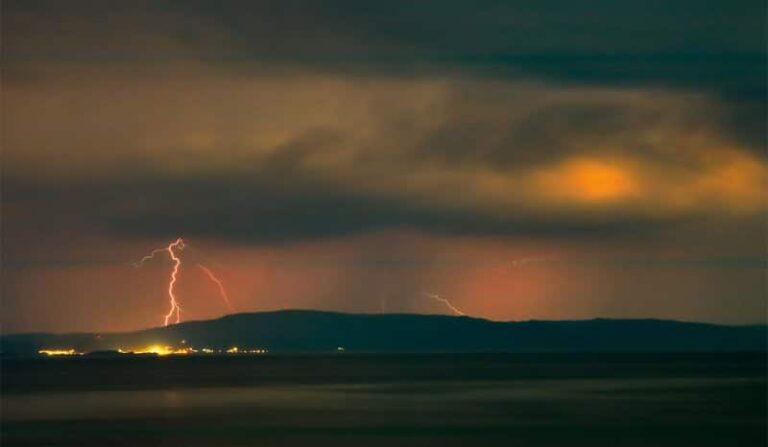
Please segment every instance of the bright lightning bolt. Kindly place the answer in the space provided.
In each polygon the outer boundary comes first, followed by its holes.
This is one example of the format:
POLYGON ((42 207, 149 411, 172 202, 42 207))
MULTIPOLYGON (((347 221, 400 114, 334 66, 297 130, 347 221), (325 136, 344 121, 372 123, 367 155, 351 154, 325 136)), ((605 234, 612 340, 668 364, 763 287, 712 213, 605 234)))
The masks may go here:
POLYGON ((170 319, 176 314, 176 323, 180 323, 180 313, 181 309, 174 293, 174 288, 177 281, 178 274, 181 266, 181 260, 173 249, 184 250, 185 244, 182 238, 178 238, 167 246, 153 250, 139 261, 133 264, 135 267, 139 267, 148 261, 152 259, 158 254, 163 252, 167 252, 170 259, 174 262, 169 280, 168 289, 170 308, 167 314, 164 314, 164 326, 168 326, 170 319))
MULTIPOLYGON (((175 287, 181 267, 182 261, 175 250, 181 251, 185 249, 186 243, 182 238, 178 238, 165 247, 152 250, 149 254, 143 257, 140 261, 133 263, 134 267, 140 267, 146 262, 154 258, 157 254, 166 252, 173 263, 173 267, 170 276, 168 286, 168 293, 170 308, 168 312, 163 315, 164 326, 168 326, 170 320, 175 316, 175 323, 179 324, 181 308, 174 292, 175 287)), ((235 311, 230 301, 223 284, 213 273, 210 269, 201 264, 196 264, 208 277, 212 281, 217 285, 222 299, 230 310, 235 311)))
POLYGON ((466 314, 454 306, 450 301, 435 294, 427 293, 424 294, 424 295, 435 300, 444 304, 456 314, 462 316, 466 316, 466 314))
POLYGON ((184 250, 184 242, 180 237, 177 240, 170 244, 167 248, 170 257, 174 263, 168 288, 168 292, 170 300, 170 310, 164 317, 164 325, 168 326, 169 319, 173 316, 174 312, 176 315, 176 323, 180 323, 180 311, 181 309, 174 294, 174 287, 177 280, 177 276, 181 265, 181 260, 174 251, 174 247, 180 250, 184 250))
POLYGON ((234 312, 235 310, 230 301, 222 282, 217 278, 209 268, 203 265, 198 263, 197 266, 208 276, 210 280, 214 282, 218 287, 221 297, 226 304, 230 311, 234 312))

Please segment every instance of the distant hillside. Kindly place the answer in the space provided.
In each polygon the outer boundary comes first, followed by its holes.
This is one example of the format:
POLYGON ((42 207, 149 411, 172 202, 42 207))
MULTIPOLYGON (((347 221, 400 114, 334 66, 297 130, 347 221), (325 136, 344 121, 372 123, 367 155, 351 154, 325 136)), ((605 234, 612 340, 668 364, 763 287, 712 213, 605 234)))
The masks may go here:
POLYGON ((153 344, 179 345, 183 339, 190 346, 220 349, 232 346, 268 348, 270 352, 335 352, 340 345, 347 352, 558 352, 623 351, 761 351, 766 349, 766 325, 731 326, 658 320, 611 320, 499 322, 467 317, 406 314, 350 314, 303 310, 286 310, 274 312, 236 314, 213 320, 188 322, 171 326, 127 333, 95 334, 14 334, 0 337, 3 354, 30 354, 45 348, 73 348, 79 351, 134 349, 153 344))

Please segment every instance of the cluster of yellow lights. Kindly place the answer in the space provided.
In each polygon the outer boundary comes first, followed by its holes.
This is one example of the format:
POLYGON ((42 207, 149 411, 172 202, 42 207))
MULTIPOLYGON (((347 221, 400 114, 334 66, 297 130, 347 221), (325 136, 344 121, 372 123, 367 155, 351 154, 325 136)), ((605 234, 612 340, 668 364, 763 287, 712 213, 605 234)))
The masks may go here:
POLYGON ((226 353, 231 354, 264 354, 268 352, 266 349, 243 349, 236 346, 233 346, 225 351, 226 353))
MULTIPOLYGON (((151 354, 160 356, 173 355, 208 354, 264 354, 269 353, 267 349, 260 348, 252 349, 243 349, 236 346, 233 346, 225 350, 207 348, 197 349, 187 346, 178 348, 166 345, 154 344, 142 348, 134 349, 125 349, 121 348, 116 351, 122 354, 151 354)), ((44 349, 37 352, 41 355, 52 356, 63 356, 81 355, 85 354, 74 349, 44 349)))
POLYGON ((122 353, 145 354, 155 354, 160 356, 171 355, 210 354, 220 353, 233 354, 265 354, 269 351, 261 348, 255 349, 243 349, 236 346, 233 346, 225 350, 217 350, 206 347, 201 349, 196 349, 188 346, 177 348, 165 345, 151 345, 144 348, 131 351, 126 351, 121 349, 118 351, 122 353))
MULTIPOLYGON (((196 354, 200 352, 199 350, 192 348, 187 346, 179 348, 175 348, 170 346, 162 345, 152 345, 133 351, 134 354, 154 354, 162 356, 167 355, 185 355, 196 354)), ((205 349, 201 352, 206 353, 205 349)), ((121 353, 125 351, 120 350, 121 353)))
MULTIPOLYGON (((190 347, 174 348, 170 346, 156 345, 152 345, 138 350, 131 351, 135 354, 173 355, 206 354, 224 353, 229 354, 265 354, 269 351, 263 348, 251 349, 243 349, 237 346, 233 346, 225 350, 219 350, 208 348, 197 349, 190 347)), ((128 352, 120 350, 120 352, 128 352)))
POLYGON ((80 355, 84 354, 73 349, 44 349, 37 352, 41 355, 50 356, 68 356, 80 355))

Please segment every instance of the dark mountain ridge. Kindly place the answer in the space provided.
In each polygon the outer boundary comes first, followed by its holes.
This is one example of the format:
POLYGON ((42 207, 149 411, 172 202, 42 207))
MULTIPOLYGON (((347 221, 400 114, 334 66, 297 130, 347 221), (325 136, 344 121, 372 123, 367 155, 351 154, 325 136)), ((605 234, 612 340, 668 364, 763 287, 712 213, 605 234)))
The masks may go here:
POLYGON ((251 349, 264 348, 274 353, 308 353, 335 352, 340 346, 347 352, 397 353, 458 352, 588 352, 633 351, 659 352, 682 351, 710 352, 727 351, 765 351, 768 333, 766 325, 729 326, 712 324, 649 319, 598 319, 590 320, 501 322, 462 316, 406 314, 353 314, 306 310, 285 310, 272 312, 234 314, 213 320, 184 322, 180 324, 125 333, 11 334, 0 337, 0 345, 4 355, 25 355, 37 353, 40 349, 74 349, 82 352, 116 350, 136 350, 150 345, 189 346, 197 348, 225 349, 234 346, 251 349))

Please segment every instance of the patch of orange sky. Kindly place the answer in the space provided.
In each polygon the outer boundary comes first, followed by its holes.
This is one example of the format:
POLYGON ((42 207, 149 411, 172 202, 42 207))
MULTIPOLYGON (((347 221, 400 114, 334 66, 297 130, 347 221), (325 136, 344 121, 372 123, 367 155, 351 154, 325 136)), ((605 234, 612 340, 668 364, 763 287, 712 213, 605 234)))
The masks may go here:
MULTIPOLYGON (((671 270, 663 275, 664 281, 685 280, 671 293, 655 299, 655 295, 641 294, 642 300, 632 306, 614 297, 623 295, 639 272, 579 266, 572 260, 590 256, 585 247, 574 243, 492 237, 428 236, 421 233, 382 233, 288 244, 249 244, 186 236, 190 246, 180 256, 190 256, 189 262, 182 265, 176 290, 182 304, 182 321, 216 318, 229 312, 216 287, 195 265, 197 259, 208 264, 221 279, 236 310, 243 312, 296 308, 381 313, 382 297, 387 297, 387 312, 447 313, 446 309, 423 297, 423 293, 435 293, 447 299, 468 315, 499 320, 567 319, 622 315, 621 309, 634 308, 636 316, 664 316, 671 308, 678 315, 699 315, 694 295, 687 293, 713 273, 704 269, 671 270)), ((42 262, 14 269, 13 280, 4 286, 4 292, 25 297, 4 308, 5 329, 11 332, 22 330, 87 331, 124 331, 159 325, 157 316, 167 310, 167 281, 171 263, 166 259, 136 269, 130 264, 150 247, 162 246, 163 239, 142 240, 134 239, 111 240, 91 239, 89 246, 76 247, 68 256, 90 262, 42 262), (104 252, 114 256, 104 259, 104 252)), ((651 285, 664 269, 640 270, 651 285)), ((727 284, 727 270, 718 281, 727 284)))

